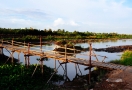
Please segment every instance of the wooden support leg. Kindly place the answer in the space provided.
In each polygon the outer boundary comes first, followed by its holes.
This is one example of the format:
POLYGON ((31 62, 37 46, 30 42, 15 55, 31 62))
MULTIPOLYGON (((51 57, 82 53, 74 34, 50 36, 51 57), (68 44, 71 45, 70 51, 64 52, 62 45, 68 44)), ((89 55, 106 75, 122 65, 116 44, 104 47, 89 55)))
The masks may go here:
POLYGON ((25 54, 24 56, 25 66, 27 66, 27 58, 25 54))
POLYGON ((65 81, 67 81, 67 63, 65 63, 65 81))
POLYGON ((18 63, 20 63, 20 53, 18 51, 18 63))
POLYGON ((4 56, 3 47, 1 50, 2 59, 4 56))
POLYGON ((77 71, 77 65, 75 63, 75 67, 76 73, 75 78, 77 78, 77 74, 78 76, 77 71))
POLYGON ((55 60, 55 64, 54 67, 55 65, 54 71, 56 71, 57 73, 56 66, 56 58, 55 60))
POLYGON ((33 72, 31 77, 33 77, 34 74, 37 68, 40 61, 39 60, 34 70, 34 72, 33 72))
POLYGON ((2 56, 3 52, 3 48, 0 48, 0 53, 2 56))
POLYGON ((64 71, 65 74, 65 70, 61 63, 60 63, 58 59, 58 62, 64 71))
MULTIPOLYGON (((51 76, 47 82, 48 84, 49 82, 53 76, 56 72, 54 72, 51 76)), ((57 67, 57 71, 61 65, 61 64, 57 67)))
POLYGON ((5 61, 5 65, 7 61, 8 63, 8 61, 11 57, 11 53, 10 55, 6 62, 5 61))
POLYGON ((27 67, 29 67, 30 63, 30 59, 28 55, 27 57, 27 67))
POLYGON ((43 77, 43 71, 44 73, 43 66, 43 58, 40 58, 40 63, 41 67, 40 65, 41 69, 41 73, 43 77))
POLYGON ((11 62, 13 65, 14 59, 13 55, 14 51, 13 50, 11 53, 11 62))
POLYGON ((77 65, 81 75, 82 77, 82 73, 78 64, 77 65))
POLYGON ((89 68, 89 84, 91 84, 91 68, 89 68))
POLYGON ((67 70, 67 61, 65 64, 65 81, 70 81, 69 77, 68 79, 67 70))

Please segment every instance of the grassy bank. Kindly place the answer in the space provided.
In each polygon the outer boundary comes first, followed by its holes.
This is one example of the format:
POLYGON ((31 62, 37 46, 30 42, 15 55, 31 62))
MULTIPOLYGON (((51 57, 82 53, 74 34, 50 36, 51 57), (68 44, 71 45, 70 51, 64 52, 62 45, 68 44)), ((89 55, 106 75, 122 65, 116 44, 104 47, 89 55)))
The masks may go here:
POLYGON ((112 63, 119 64, 128 66, 132 66, 132 51, 128 50, 124 51, 124 52, 121 57, 120 60, 114 60, 110 62, 112 63))

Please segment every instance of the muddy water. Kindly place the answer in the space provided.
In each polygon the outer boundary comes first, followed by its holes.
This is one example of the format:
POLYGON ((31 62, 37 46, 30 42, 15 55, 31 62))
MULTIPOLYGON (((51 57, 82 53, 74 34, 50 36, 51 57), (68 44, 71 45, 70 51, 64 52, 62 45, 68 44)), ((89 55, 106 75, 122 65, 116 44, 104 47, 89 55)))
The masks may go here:
MULTIPOLYGON (((115 42, 100 42, 92 43, 92 47, 95 48, 105 48, 109 46, 113 46, 126 45, 132 45, 132 39, 128 39, 126 40, 118 40, 115 42)), ((95 52, 96 55, 99 55, 109 57, 105 59, 105 62, 108 62, 112 60, 119 59, 122 53, 115 53, 99 52, 95 52)), ((75 65, 72 63, 68 63, 67 68, 68 66, 68 73, 67 73, 69 78, 72 80, 75 76, 75 65)), ((44 64, 52 68, 54 68, 55 67, 54 62, 55 62, 53 59, 49 59, 49 61, 44 61, 44 64)), ((49 51, 53 50, 56 46, 55 44, 51 44, 50 46, 43 46, 43 51, 49 51)), ((77 58, 81 58, 88 59, 89 57, 85 55, 88 55, 88 52, 83 52, 81 53, 76 55, 77 58)), ((31 56, 30 59, 30 64, 35 64, 39 62, 35 59, 40 58, 36 56, 31 56)), ((87 66, 79 65, 80 68, 83 75, 84 75, 88 74, 88 70, 85 71, 84 68, 87 66)), ((76 44, 79 45, 85 48, 86 48, 90 45, 87 43, 80 43, 76 44)), ((24 63, 24 56, 22 52, 20 55, 20 62, 24 63)), ((63 74, 64 72, 61 66, 58 70, 58 74, 63 74)), ((8 56, 10 56, 9 52, 7 52, 4 48, 4 54, 8 56)), ((99 61, 102 61, 103 59, 104 58, 99 56, 97 57, 99 61)), ((18 54, 16 53, 14 53, 14 57, 17 58, 18 58, 18 54)), ((96 60, 96 58, 94 57, 92 57, 92 60, 96 60)), ((41 47, 37 46, 35 47, 39 49, 41 47)), ((57 66, 59 65, 57 62, 57 66)), ((78 73, 79 74, 80 74, 79 70, 78 73)), ((35 48, 30 48, 33 49, 35 48)))

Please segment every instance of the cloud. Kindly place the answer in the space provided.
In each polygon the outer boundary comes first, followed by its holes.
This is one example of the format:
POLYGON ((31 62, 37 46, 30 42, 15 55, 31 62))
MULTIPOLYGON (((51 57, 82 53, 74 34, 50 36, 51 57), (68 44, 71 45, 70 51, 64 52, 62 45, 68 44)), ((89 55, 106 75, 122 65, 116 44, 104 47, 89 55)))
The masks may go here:
POLYGON ((75 26, 80 26, 78 24, 71 20, 70 23, 70 25, 75 26))
MULTIPOLYGON (((125 2, 130 3, 132 2, 129 0, 81 0, 83 1, 77 0, 39 0, 39 2, 35 0, 36 1, 30 0, 24 0, 20 2, 16 1, 18 0, 13 0, 9 2, 16 2, 15 4, 13 3, 7 3, 8 0, 4 0, 3 2, 2 0, 2 5, 0 9, 0 16, 4 23, 1 23, 0 25, 3 26, 7 27, 8 26, 15 27, 16 25, 21 26, 21 25, 25 26, 29 25, 30 26, 34 26, 38 28, 40 28, 51 27, 56 29, 59 28, 66 29, 70 31, 74 29, 75 30, 81 31, 85 31, 104 32, 110 31, 113 32, 113 31, 122 32, 132 29, 131 25, 132 19, 131 15, 132 15, 132 5, 127 6, 125 2), (26 3, 26 7, 25 5, 26 3)), ((131 30, 129 33, 132 32, 131 30)))
POLYGON ((65 24, 65 23, 62 18, 59 18, 55 20, 53 26, 56 26, 65 24))
POLYGON ((67 26, 65 27, 70 26, 79 26, 75 21, 71 20, 66 20, 61 18, 57 18, 59 19, 54 20, 53 26, 56 27, 57 26, 58 27, 62 26, 64 27, 67 26))

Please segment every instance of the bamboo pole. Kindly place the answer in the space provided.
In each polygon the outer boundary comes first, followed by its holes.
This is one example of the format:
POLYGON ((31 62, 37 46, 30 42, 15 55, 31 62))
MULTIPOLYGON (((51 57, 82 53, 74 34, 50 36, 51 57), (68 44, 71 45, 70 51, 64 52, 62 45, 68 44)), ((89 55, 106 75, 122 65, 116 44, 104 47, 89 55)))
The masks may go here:
MULTIPOLYGON (((73 44, 74 54, 75 59, 76 57, 75 52, 76 54, 75 46, 73 44)), ((75 64, 76 76, 74 77, 77 77, 77 67, 76 62, 75 64)))
POLYGON ((44 70, 43 69, 43 59, 45 59, 40 57, 40 61, 41 73, 43 77, 44 70))
POLYGON ((12 38, 12 40, 12 47, 14 42, 12 38))
POLYGON ((42 53, 42 36, 40 36, 40 49, 42 53))
POLYGON ((20 53, 18 51, 18 61, 20 64, 20 53))
POLYGON ((13 65, 14 58, 13 55, 14 51, 11 51, 11 61, 13 65))
POLYGON ((89 71, 89 84, 91 84, 91 54, 92 46, 91 45, 93 44, 89 43, 89 68, 90 66, 89 71))
POLYGON ((25 66, 27 66, 27 58, 25 54, 24 57, 25 66))
POLYGON ((66 61, 65 66, 65 78, 67 82, 67 45, 65 45, 65 63, 66 61))

